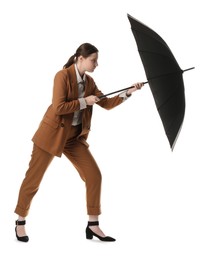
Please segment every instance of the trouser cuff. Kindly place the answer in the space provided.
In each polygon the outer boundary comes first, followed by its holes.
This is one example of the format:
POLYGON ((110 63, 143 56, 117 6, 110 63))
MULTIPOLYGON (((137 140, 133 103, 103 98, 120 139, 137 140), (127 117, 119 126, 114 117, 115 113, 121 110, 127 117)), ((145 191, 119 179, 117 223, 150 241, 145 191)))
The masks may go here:
POLYGON ((100 215, 101 213, 101 209, 97 207, 87 207, 87 214, 90 215, 100 215))
POLYGON ((14 212, 20 216, 25 217, 28 215, 29 210, 25 210, 21 208, 18 206, 17 206, 14 212))

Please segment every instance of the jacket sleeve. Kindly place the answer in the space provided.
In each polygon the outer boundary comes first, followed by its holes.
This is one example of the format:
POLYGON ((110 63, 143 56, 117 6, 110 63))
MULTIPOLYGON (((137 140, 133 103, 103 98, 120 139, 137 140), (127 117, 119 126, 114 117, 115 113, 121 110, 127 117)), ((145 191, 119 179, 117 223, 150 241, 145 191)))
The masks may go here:
MULTIPOLYGON (((101 99, 97 104, 98 105, 108 110, 109 110, 119 105, 123 102, 123 98, 118 95, 115 96, 110 98, 106 97, 102 98, 101 99)), ((95 87, 95 95, 99 97, 100 96, 104 94, 96 87, 98 86, 95 86, 95 87)))
POLYGON ((53 90, 52 105, 56 115, 63 115, 67 114, 72 113, 80 109, 80 104, 79 100, 77 100, 67 101, 68 94, 67 85, 67 74, 62 70, 61 70, 55 75, 54 82, 53 90))

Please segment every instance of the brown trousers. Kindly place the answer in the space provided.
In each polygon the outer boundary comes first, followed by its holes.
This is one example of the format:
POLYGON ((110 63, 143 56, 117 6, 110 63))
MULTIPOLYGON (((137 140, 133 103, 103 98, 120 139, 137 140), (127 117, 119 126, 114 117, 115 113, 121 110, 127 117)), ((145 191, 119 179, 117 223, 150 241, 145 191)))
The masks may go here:
MULTIPOLYGON (((101 174, 97 164, 94 159, 88 148, 83 144, 78 141, 76 137, 78 136, 81 130, 81 126, 72 126, 68 139, 64 148, 63 154, 69 159, 77 170, 82 180, 85 182, 86 186, 87 213, 89 215, 101 215, 100 204, 101 182, 101 174)), ((17 205, 15 209, 15 213, 23 217, 27 216, 30 208, 31 202, 34 196, 38 190, 44 174, 52 160, 53 160, 54 156, 43 150, 38 147, 34 144, 30 162, 29 167, 20 188, 18 200, 17 205)))

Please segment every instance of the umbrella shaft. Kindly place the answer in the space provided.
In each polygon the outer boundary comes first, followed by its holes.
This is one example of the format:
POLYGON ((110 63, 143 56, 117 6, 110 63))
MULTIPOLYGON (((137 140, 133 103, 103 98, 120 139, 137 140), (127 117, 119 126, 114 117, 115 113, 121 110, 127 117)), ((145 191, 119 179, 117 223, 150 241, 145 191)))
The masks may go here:
MULTIPOLYGON (((104 95, 99 96, 98 98, 103 98, 110 95, 124 91, 130 89, 134 87, 132 86, 129 87, 115 91, 104 95)), ((147 81, 145 82, 142 83, 145 84, 149 82, 147 81)))

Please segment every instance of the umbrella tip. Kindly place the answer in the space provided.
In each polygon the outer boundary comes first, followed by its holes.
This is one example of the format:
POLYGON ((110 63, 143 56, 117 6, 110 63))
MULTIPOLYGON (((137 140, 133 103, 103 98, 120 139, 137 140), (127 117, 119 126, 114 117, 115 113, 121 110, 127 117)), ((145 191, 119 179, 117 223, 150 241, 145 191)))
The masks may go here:
POLYGON ((132 16, 128 13, 127 12, 127 17, 130 18, 134 19, 133 16, 132 16))
POLYGON ((192 68, 189 68, 181 71, 184 72, 191 70, 196 68, 194 67, 190 67, 192 68))

